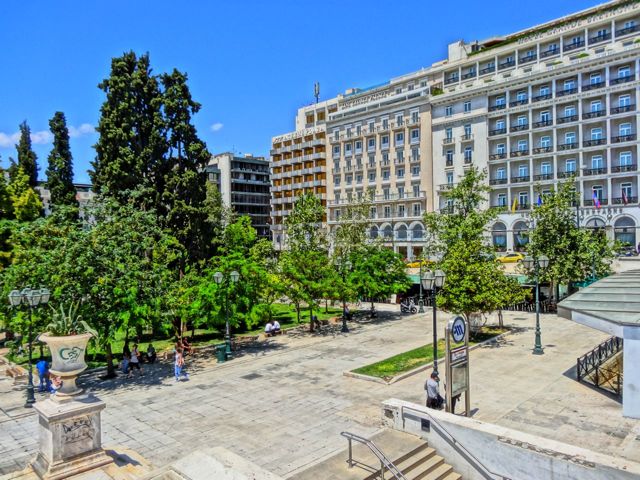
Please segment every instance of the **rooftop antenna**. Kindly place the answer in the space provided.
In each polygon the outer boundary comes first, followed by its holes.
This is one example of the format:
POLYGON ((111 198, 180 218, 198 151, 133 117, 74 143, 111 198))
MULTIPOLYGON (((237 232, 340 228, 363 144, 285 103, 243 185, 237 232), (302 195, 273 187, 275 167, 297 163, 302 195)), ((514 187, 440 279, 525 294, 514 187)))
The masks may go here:
POLYGON ((320 86, 319 82, 315 82, 314 85, 314 95, 316 100, 316 104, 317 104, 319 100, 320 90, 320 86))

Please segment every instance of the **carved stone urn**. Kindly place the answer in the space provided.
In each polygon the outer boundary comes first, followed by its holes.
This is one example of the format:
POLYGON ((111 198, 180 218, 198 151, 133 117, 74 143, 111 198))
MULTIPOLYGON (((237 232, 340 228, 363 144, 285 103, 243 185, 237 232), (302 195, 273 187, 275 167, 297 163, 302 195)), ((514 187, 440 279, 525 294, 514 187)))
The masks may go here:
POLYGON ((88 341, 92 338, 92 334, 88 333, 66 336, 54 336, 44 333, 39 336, 39 340, 47 344, 50 350, 52 357, 52 364, 50 370, 51 375, 58 376, 62 379, 62 387, 57 391, 56 396, 60 401, 79 394, 82 390, 76 386, 76 377, 87 368, 85 361, 85 355, 88 341))

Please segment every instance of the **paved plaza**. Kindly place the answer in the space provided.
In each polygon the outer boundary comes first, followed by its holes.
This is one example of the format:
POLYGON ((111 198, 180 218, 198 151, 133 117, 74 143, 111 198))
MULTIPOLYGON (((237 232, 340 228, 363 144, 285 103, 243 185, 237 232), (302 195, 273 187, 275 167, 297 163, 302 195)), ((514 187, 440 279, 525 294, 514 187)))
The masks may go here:
MULTIPOLYGON (((135 450, 158 468, 199 448, 222 446, 283 477, 293 477, 305 467, 344 449, 347 443, 339 434, 344 430, 367 436, 380 429, 381 401, 393 397, 423 403, 425 372, 388 386, 343 376, 343 372, 428 343, 431 337, 431 313, 423 315, 404 316, 355 327, 350 334, 288 335, 269 340, 269 346, 220 365, 210 358, 199 359, 190 365, 191 380, 175 383, 169 363, 149 366, 144 377, 100 382, 88 375, 82 382, 108 404, 103 416, 103 441, 106 446, 122 446, 135 450)), ((622 418, 620 400, 575 381, 575 360, 607 337, 603 334, 549 314, 542 317, 544 356, 532 356, 534 314, 507 311, 504 322, 515 329, 495 345, 480 347, 471 353, 472 406, 474 418, 640 462, 640 421, 622 418)), ((22 469, 36 452, 36 416, 22 408, 23 394, 4 378, 0 382, 0 474, 22 469)), ((440 332, 450 316, 440 313, 440 332)))

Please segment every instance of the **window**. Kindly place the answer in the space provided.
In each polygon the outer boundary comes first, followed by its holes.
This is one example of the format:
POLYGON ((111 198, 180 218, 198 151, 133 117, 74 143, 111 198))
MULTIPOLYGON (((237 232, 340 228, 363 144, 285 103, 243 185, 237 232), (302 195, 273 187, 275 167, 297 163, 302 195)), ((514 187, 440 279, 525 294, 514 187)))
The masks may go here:
POLYGON ((519 126, 523 126, 527 125, 527 116, 523 115, 519 115, 517 119, 517 125, 519 126))
POLYGON ((398 94, 402 93, 402 89, 401 87, 397 87, 395 90, 395 93, 398 94))
POLYGON ((590 84, 593 85, 600 83, 601 83, 602 80, 601 73, 592 73, 590 76, 590 84))
POLYGON ((388 170, 383 170, 382 173, 383 181, 386 181, 390 179, 390 171, 388 170))
POLYGON ((465 147, 464 152, 464 159, 467 163, 472 161, 472 147, 465 147))
POLYGON ((518 140, 517 146, 517 150, 520 151, 527 151, 528 149, 528 141, 526 140, 518 140))
POLYGON ((506 153, 506 148, 504 143, 499 143, 501 144, 497 144, 496 149, 496 153, 498 154, 502 154, 506 153))
POLYGON ((567 90, 571 90, 576 88, 576 83, 574 79, 564 80, 564 89, 567 90))
POLYGON ((412 162, 419 161, 420 157, 418 148, 413 148, 411 151, 411 160, 412 162))
POLYGON ((571 44, 575 45, 580 44, 581 40, 582 42, 582 37, 580 36, 573 36, 571 40, 571 44))
POLYGON ((339 221, 340 217, 340 209, 336 209, 334 212, 334 217, 335 221, 339 221))
POLYGON ((396 151, 397 161, 397 163, 404 163, 404 151, 401 149, 400 149, 396 151))
POLYGON ((451 140, 452 138, 452 129, 451 127, 447 127, 445 130, 445 136, 447 140, 451 140))
POLYGON ((421 204, 417 203, 414 203, 413 206, 413 216, 416 217, 421 216, 421 204))
POLYGON ((565 171, 569 173, 575 173, 576 169, 576 160, 574 159, 569 159, 565 160, 565 171))
POLYGON ((410 112, 411 118, 411 122, 413 123, 417 123, 419 120, 419 112, 418 110, 414 110, 410 112))
POLYGON ((386 218, 390 218, 391 216, 391 207, 389 206, 384 206, 384 217, 386 218))
POLYGON ((570 117, 576 115, 576 110, 575 106, 567 106, 566 108, 565 106, 564 113, 565 117, 570 117))
POLYGON ((351 130, 351 125, 347 125, 349 126, 346 126, 346 136, 347 138, 351 138, 352 128, 351 130))
POLYGON ((396 114, 395 118, 396 124, 396 126, 402 126, 404 123, 403 114, 396 114))
POLYGON ((371 183, 375 182, 376 176, 376 175, 375 171, 368 173, 368 179, 370 183, 371 183))
POLYGON ((602 128, 592 128, 590 134, 591 132, 591 140, 598 140, 602 139, 602 128))
POLYGON ((420 195, 420 185, 418 184, 413 184, 412 186, 413 192, 413 196, 414 198, 418 198, 420 195))
POLYGON ((362 153, 362 141, 356 141, 355 144, 355 153, 357 154, 362 153))
POLYGON ((550 87, 547 85, 543 85, 545 86, 541 86, 539 90, 539 95, 542 96, 546 96, 550 94, 550 87))
POLYGON ((350 143, 348 143, 344 145, 345 149, 345 156, 351 156, 352 154, 352 144, 350 143))
POLYGON ((397 216, 400 217, 405 217, 405 206, 403 205, 398 205, 397 210, 397 216))
POLYGON ((566 133, 565 134, 565 139, 564 143, 567 144, 572 144, 576 142, 576 136, 575 132, 568 132, 566 133))
POLYGON ((339 129, 335 129, 333 132, 334 138, 335 141, 339 140, 339 129))
POLYGON ((411 142, 412 144, 419 143, 420 139, 420 130, 418 129, 413 129, 410 134, 411 136, 411 142))
POLYGON ((360 174, 359 174, 357 175, 356 176, 356 184, 362 184, 363 178, 364 177, 360 174))
POLYGON ((353 179, 352 175, 347 175, 346 178, 346 183, 347 185, 351 185, 352 183, 352 179, 353 179))
POLYGON ((355 129, 356 127, 356 136, 360 136, 361 135, 362 127, 361 129, 361 124, 356 124, 355 129))
POLYGON ((395 146, 400 146, 404 144, 404 132, 397 132, 395 135, 395 146))
POLYGON ((504 130, 506 127, 505 121, 503 120, 497 120, 496 123, 496 129, 499 130, 504 130))
POLYGON ((619 152, 619 165, 622 166, 627 166, 632 165, 632 153, 629 151, 619 152))
POLYGON ((631 99, 630 95, 620 95, 618 98, 618 106, 621 107, 629 106, 631 103, 631 99))
POLYGON ((520 165, 518 168, 518 176, 521 177, 528 177, 529 175, 529 169, 528 165, 520 165))
POLYGON ((502 193, 498 194, 498 205, 499 207, 503 207, 507 206, 507 197, 505 193, 502 193))
POLYGON ((550 162, 543 162, 541 165, 540 170, 542 175, 549 175, 553 172, 551 170, 551 166, 550 162))
POLYGON ((368 123, 368 131, 369 133, 373 133, 375 130, 375 120, 369 120, 368 123))
POLYGON ((333 157, 339 157, 340 155, 340 145, 334 145, 333 148, 333 157))
POLYGON ((334 179, 334 184, 335 186, 339 186, 341 182, 341 180, 340 176, 335 176, 334 179))
POLYGON ((541 122, 548 122, 550 119, 550 115, 549 111, 543 111, 541 112, 540 113, 540 117, 539 117, 541 122))
POLYGON ((382 161, 383 165, 388 165, 389 163, 389 154, 386 152, 382 154, 382 161))
POLYGON ((368 160, 369 158, 369 162, 368 164, 369 168, 375 168, 375 156, 373 155, 369 155, 368 160))
POLYGON ((628 29, 633 28, 636 24, 635 20, 628 20, 630 21, 625 21, 624 26, 625 29, 628 29))
POLYGON ((519 203, 521 206, 525 206, 529 205, 529 196, 528 192, 519 192, 518 195, 518 199, 519 203))
POLYGON ((412 176, 415 177, 419 176, 420 174, 420 166, 413 166, 411 170, 412 170, 412 176))
POLYGON ((550 136, 544 136, 540 138, 540 147, 545 148, 550 147, 551 145, 551 140, 550 136))
POLYGON ((445 116, 451 116, 453 112, 453 107, 451 106, 446 106, 445 109, 445 116))
POLYGON ((517 101, 526 101, 527 99, 527 92, 523 90, 517 92, 516 97, 517 101))
POLYGON ((470 112, 471 110, 471 102, 469 101, 465 101, 463 105, 464 112, 470 112))
POLYGON ((466 138, 470 138, 471 134, 471 126, 470 124, 466 124, 465 126, 464 124, 464 134, 466 138))
POLYGON ((626 136, 631 135, 632 132, 631 127, 631 123, 623 123, 619 125, 619 135, 622 136, 626 136))
POLYGON ((383 117, 382 120, 382 127, 384 130, 388 129, 389 125, 389 122, 388 117, 383 117))
POLYGON ((591 157, 591 168, 594 169, 602 169, 603 167, 603 157, 600 155, 595 155, 591 157))
POLYGON ((447 150, 445 155, 447 163, 452 162, 453 162, 453 150, 447 150))
POLYGON ((496 179, 505 179, 507 178, 506 173, 506 169, 505 167, 501 167, 496 170, 496 179))
POLYGON ((597 197, 598 201, 602 201, 603 197, 603 187, 600 185, 595 185, 593 186, 592 187, 592 197, 597 197))
POLYGON ((599 100, 595 100, 590 103, 590 112, 597 112, 601 110, 602 108, 602 102, 599 100))
POLYGON ((447 172, 446 176, 447 182, 449 185, 453 184, 454 180, 454 176, 453 172, 447 172))
POLYGON ((340 163, 338 160, 334 161, 334 171, 337 172, 339 171, 340 165, 339 167, 340 163))
POLYGON ((374 219, 377 218, 377 208, 375 207, 370 207, 370 218, 374 219))
POLYGON ((504 106, 506 102, 506 100, 504 96, 500 96, 496 98, 496 103, 494 103, 498 106, 504 106))
POLYGON ((627 203, 632 196, 632 183, 622 183, 620 187, 621 187, 621 194, 624 200, 626 198, 627 203))
POLYGON ((405 173, 405 169, 403 168, 400 168, 396 169, 396 174, 397 178, 404 178, 405 173))
POLYGON ((369 138, 367 141, 367 150, 370 151, 375 151, 375 138, 369 138))
POLYGON ((403 199, 405 196, 405 190, 404 186, 399 186, 397 187, 398 193, 398 197, 399 199, 403 199))
POLYGON ((407 90, 410 91, 414 90, 414 85, 415 84, 411 83, 407 85, 407 90))
POLYGON ((381 148, 384 149, 388 149, 389 147, 389 136, 387 135, 385 135, 381 137, 381 148))
POLYGON ((387 187, 383 189, 383 197, 385 200, 389 200, 390 198, 390 189, 387 187))
POLYGON ((625 78, 630 76, 631 75, 630 68, 629 66, 618 67, 618 78, 625 78))

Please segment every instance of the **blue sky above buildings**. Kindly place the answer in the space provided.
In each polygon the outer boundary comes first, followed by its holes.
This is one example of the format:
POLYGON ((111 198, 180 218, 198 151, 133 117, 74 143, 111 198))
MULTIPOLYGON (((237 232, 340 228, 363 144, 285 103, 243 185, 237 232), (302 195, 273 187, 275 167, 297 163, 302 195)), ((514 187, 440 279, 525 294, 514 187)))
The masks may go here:
POLYGON ((193 97, 204 106, 194 122, 212 153, 229 150, 267 156, 272 136, 293 130, 295 109, 313 102, 313 83, 321 83, 321 100, 330 98, 350 87, 366 87, 432 64, 446 57, 447 44, 460 39, 474 41, 523 29, 602 3, 595 0, 509 0, 444 2, 364 0, 310 2, 297 0, 225 1, 113 0, 106 2, 4 0, 0 21, 0 41, 4 50, 0 80, 0 153, 3 167, 14 154, 19 122, 26 119, 31 128, 40 166, 40 176, 43 180, 47 156, 51 146, 47 123, 57 109, 65 112, 71 130, 76 182, 86 182, 97 136, 94 131, 104 96, 96 85, 109 74, 110 59, 126 51, 149 52, 155 72, 177 68, 188 73, 193 97))

